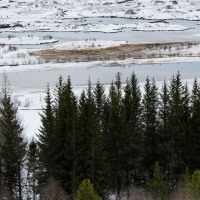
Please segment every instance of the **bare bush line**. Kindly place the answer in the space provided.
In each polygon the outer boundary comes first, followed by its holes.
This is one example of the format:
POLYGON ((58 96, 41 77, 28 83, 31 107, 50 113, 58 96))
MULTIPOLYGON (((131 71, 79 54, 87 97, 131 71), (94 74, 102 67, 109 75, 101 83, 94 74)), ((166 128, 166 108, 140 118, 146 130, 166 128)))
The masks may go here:
POLYGON ((60 50, 52 49, 30 52, 29 54, 32 56, 37 56, 43 58, 47 62, 55 62, 59 63, 66 62, 80 62, 99 61, 114 60, 118 59, 119 60, 123 60, 128 58, 139 59, 157 58, 178 57, 190 57, 194 56, 195 57, 200 56, 195 54, 180 52, 184 49, 189 49, 196 45, 200 44, 200 43, 196 42, 169 42, 167 43, 155 43, 133 44, 123 44, 118 46, 101 49, 79 50, 60 50))
MULTIPOLYGON (((113 195, 111 199, 118 200, 160 200, 159 198, 157 199, 153 198, 150 194, 145 191, 145 189, 133 186, 130 186, 121 192, 120 195, 114 194, 114 198, 113 195)), ((177 190, 171 193, 165 200, 195 200, 184 194, 184 193, 181 189, 177 189, 177 190)))

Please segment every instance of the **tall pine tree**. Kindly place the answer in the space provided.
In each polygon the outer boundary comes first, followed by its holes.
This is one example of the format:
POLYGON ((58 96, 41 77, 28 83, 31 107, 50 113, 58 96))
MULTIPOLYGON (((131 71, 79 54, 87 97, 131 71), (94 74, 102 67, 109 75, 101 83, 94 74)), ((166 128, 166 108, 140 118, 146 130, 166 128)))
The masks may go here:
POLYGON ((143 97, 142 104, 143 111, 142 116, 143 127, 144 141, 144 153, 143 158, 144 170, 146 170, 146 177, 147 179, 152 176, 153 172, 154 163, 159 159, 158 156, 159 156, 158 151, 159 138, 158 135, 158 115, 157 111, 158 105, 158 94, 156 85, 154 79, 151 82, 147 76, 145 87, 144 85, 144 88, 145 92, 143 97))
POLYGON ((143 137, 141 129, 141 94, 137 79, 134 73, 133 72, 129 80, 127 80, 126 85, 124 90, 125 94, 124 98, 123 99, 123 115, 125 127, 125 131, 123 135, 123 143, 124 143, 122 151, 123 151, 123 154, 122 159, 123 157, 122 163, 125 176, 124 179, 124 183, 127 187, 131 184, 136 184, 134 185, 140 184, 140 173, 141 167, 142 149, 143 137))
POLYGON ((191 123, 191 129, 190 136, 188 139, 190 143, 190 146, 188 147, 190 151, 190 156, 189 154, 188 158, 190 162, 186 164, 188 165, 188 167, 192 170, 199 169, 200 167, 200 154, 199 156, 200 148, 200 88, 198 83, 196 79, 195 80, 193 86, 191 97, 191 120, 190 125, 191 123))
MULTIPOLYGON (((27 200, 37 200, 38 198, 37 199, 39 192, 39 187, 42 187, 43 185, 39 183, 44 182, 42 179, 43 178, 43 174, 41 172, 41 163, 39 157, 39 149, 37 144, 34 139, 32 139, 29 145, 27 152, 26 158, 27 162, 26 167, 27 172, 26 183, 27 200)), ((43 170, 42 171, 43 173, 43 170)))
POLYGON ((174 185, 176 185, 179 178, 186 166, 184 160, 184 156, 186 145, 186 139, 188 134, 189 128, 189 120, 190 116, 189 107, 189 96, 187 87, 184 87, 182 83, 180 74, 178 73, 177 75, 172 77, 170 85, 169 96, 169 108, 170 112, 169 117, 169 122, 170 128, 169 126, 170 133, 169 131, 170 137, 170 156, 171 158, 169 164, 170 168, 168 172, 169 179, 171 179, 170 183, 172 186, 172 190, 174 185))
POLYGON ((163 167, 166 174, 168 173, 170 167, 171 153, 171 140, 170 129, 169 118, 170 114, 169 95, 169 87, 166 82, 165 80, 164 83, 162 87, 159 95, 160 99, 159 110, 159 145, 158 149, 159 155, 160 160, 159 161, 162 167, 163 167))
POLYGON ((56 177, 57 175, 57 165, 58 157, 57 153, 58 145, 58 139, 55 134, 55 120, 54 111, 52 105, 52 97, 51 97, 49 85, 47 85, 45 101, 46 105, 43 109, 43 111, 40 115, 42 124, 39 130, 40 132, 38 135, 38 143, 40 159, 44 167, 44 172, 43 176, 46 176, 46 180, 45 183, 48 179, 48 177, 56 177))
POLYGON ((23 199, 22 188, 23 187, 22 182, 22 170, 24 162, 25 150, 26 144, 24 140, 22 135, 23 131, 23 127, 22 127, 18 116, 17 109, 12 101, 8 86, 8 82, 5 76, 4 87, 2 93, 0 105, 0 129, 4 139, 1 146, 2 164, 2 174, 4 185, 7 186, 9 192, 12 196, 14 198, 21 200, 23 199))
POLYGON ((124 135, 124 125, 123 114, 122 93, 121 76, 119 72, 116 76, 116 78, 115 83, 112 83, 110 88, 108 100, 108 111, 109 115, 108 117, 107 134, 105 134, 105 149, 107 153, 107 162, 109 165, 109 184, 111 189, 115 191, 119 194, 124 184, 124 175, 122 167, 123 163, 122 162, 124 158, 123 157, 124 139, 123 141, 124 135))

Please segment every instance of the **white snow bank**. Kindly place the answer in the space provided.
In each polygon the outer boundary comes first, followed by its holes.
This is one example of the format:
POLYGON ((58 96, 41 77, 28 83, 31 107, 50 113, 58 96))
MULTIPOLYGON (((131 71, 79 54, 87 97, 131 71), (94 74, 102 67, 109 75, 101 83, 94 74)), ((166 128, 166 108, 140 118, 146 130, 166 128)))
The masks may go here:
POLYGON ((111 24, 91 23, 73 22, 69 20, 68 21, 58 22, 54 22, 54 21, 46 23, 43 21, 39 22, 41 23, 35 23, 27 25, 29 26, 20 27, 0 28, 0 31, 4 32, 11 31, 33 31, 35 30, 45 32, 50 32, 48 31, 57 32, 57 31, 64 32, 94 32, 111 33, 115 33, 125 31, 126 29, 130 30, 141 31, 182 31, 190 29, 190 27, 186 27, 181 25, 166 23, 162 22, 154 23, 149 22, 145 23, 140 23, 120 24, 111 24))
POLYGON ((88 40, 72 41, 68 42, 59 44, 53 45, 53 48, 60 50, 73 50, 90 49, 99 49, 106 48, 114 46, 119 46, 119 45, 127 43, 126 41, 114 41, 102 40, 90 39, 86 39, 88 40))
POLYGON ((102 32, 106 33, 117 32, 123 31, 121 30, 127 28, 134 30, 139 31, 180 31, 187 30, 190 28, 181 25, 177 25, 165 23, 159 22, 161 23, 144 23, 126 24, 86 24, 78 25, 70 24, 65 27, 66 31, 79 32, 102 32))
POLYGON ((37 45, 41 44, 54 43, 59 41, 55 39, 48 39, 46 38, 45 40, 45 36, 43 37, 17 37, 11 36, 11 38, 7 37, 9 38, 0 38, 0 44, 11 45, 37 45))

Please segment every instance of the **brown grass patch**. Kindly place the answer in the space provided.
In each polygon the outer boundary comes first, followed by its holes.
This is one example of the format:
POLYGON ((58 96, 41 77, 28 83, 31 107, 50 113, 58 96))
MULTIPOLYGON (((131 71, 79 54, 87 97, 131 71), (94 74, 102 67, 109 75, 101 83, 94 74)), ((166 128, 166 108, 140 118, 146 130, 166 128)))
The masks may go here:
MULTIPOLYGON (((179 51, 179 48, 191 48, 191 46, 199 44, 198 42, 192 42, 188 41, 190 42, 172 42, 156 43, 152 43, 130 44, 122 44, 118 46, 111 47, 99 49, 95 49, 87 50, 89 49, 81 50, 64 50, 50 49, 30 52, 29 54, 32 56, 39 56, 49 60, 55 59, 61 57, 70 59, 70 61, 78 60, 79 61, 101 60, 113 59, 138 58, 149 58, 166 57, 170 57, 175 55, 174 52, 171 52, 171 48, 177 48, 179 51), (161 48, 162 49, 166 50, 166 52, 160 52, 161 48)), ((184 56, 178 54, 175 56, 184 56)))

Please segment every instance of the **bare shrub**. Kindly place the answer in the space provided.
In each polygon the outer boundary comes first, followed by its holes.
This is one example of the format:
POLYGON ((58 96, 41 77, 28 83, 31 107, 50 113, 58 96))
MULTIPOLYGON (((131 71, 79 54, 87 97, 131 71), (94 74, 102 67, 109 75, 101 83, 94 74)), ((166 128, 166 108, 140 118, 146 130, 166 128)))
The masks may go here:
POLYGON ((26 56, 26 54, 21 52, 18 52, 17 54, 17 58, 25 58, 26 56))
POLYGON ((19 66, 19 63, 14 61, 11 61, 13 62, 8 65, 12 66, 19 66))
POLYGON ((179 3, 175 0, 173 0, 172 3, 172 4, 177 5, 179 3))
POLYGON ((24 103, 23 106, 26 107, 30 107, 30 99, 28 98, 26 98, 24 103))
POLYGON ((18 98, 18 96, 14 96, 14 102, 17 107, 21 106, 21 102, 18 98))
POLYGON ((17 51, 17 47, 15 46, 13 46, 9 45, 8 50, 9 51, 17 51))
POLYGON ((169 199, 170 200, 193 200, 191 199, 190 198, 185 196, 181 190, 176 190, 178 191, 173 192, 169 199))
POLYGON ((5 47, 5 43, 1 43, 0 46, 1 48, 5 47))
POLYGON ((64 190, 61 186, 60 183, 52 178, 50 178, 47 185, 42 188, 40 194, 40 200, 69 200, 69 198, 65 191, 64 190))
POLYGON ((43 40, 49 40, 53 39, 53 36, 49 34, 43 36, 43 40))
POLYGON ((120 197, 115 198, 117 199, 122 200, 149 200, 149 198, 145 191, 144 190, 144 189, 136 187, 132 185, 133 186, 130 186, 125 190, 120 193, 120 197))
POLYGON ((5 186, 5 185, 0 184, 0 199, 3 200, 14 200, 13 194, 12 196, 11 193, 10 193, 8 188, 6 187, 5 186))
POLYGON ((8 39, 15 38, 17 36, 9 34, 8 37, 8 39))

